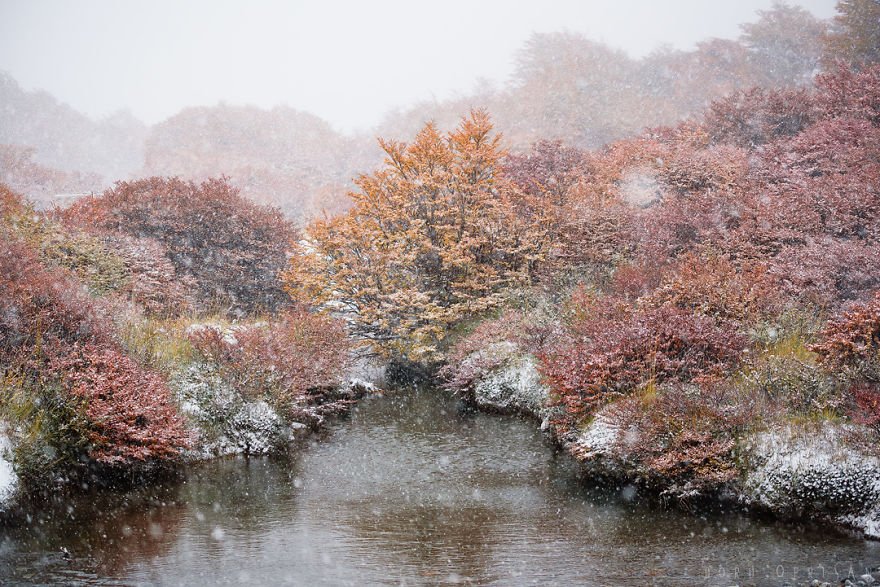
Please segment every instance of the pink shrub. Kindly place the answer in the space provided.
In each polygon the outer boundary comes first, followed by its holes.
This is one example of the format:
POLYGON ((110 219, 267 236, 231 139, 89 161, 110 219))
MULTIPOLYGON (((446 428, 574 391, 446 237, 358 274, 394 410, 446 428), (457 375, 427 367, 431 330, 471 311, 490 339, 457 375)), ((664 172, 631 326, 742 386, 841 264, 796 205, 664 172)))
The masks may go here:
POLYGON ((89 457, 100 463, 119 465, 148 461, 175 459, 188 444, 188 436, 172 402, 170 392, 160 376, 146 370, 116 349, 106 345, 87 344, 82 346, 76 345, 64 355, 50 360, 49 369, 60 377, 65 389, 81 406, 86 416, 90 442, 89 457))
POLYGON ((709 316, 727 322, 739 323, 751 321, 766 317, 781 305, 778 287, 764 263, 746 262, 737 267, 730 259, 716 255, 699 255, 689 254, 683 257, 681 261, 664 279, 656 289, 639 300, 640 304, 649 307, 672 306, 704 316, 709 316))
POLYGON ((337 385, 349 361, 350 343, 341 322, 312 314, 301 308, 295 308, 281 315, 278 321, 268 325, 242 327, 225 334, 216 328, 208 327, 197 330, 190 334, 190 340, 202 357, 217 364, 224 379, 246 397, 266 399, 289 417, 310 402, 309 396, 313 392, 325 391, 337 385))
POLYGON ((739 334, 721 329, 715 320, 677 308, 664 306, 635 312, 615 309, 604 315, 602 309, 583 323, 573 325, 577 336, 559 344, 552 351, 542 355, 542 371, 553 392, 571 416, 578 418, 591 413, 600 405, 616 396, 628 394, 647 382, 706 380, 721 378, 737 364, 746 342, 739 334))

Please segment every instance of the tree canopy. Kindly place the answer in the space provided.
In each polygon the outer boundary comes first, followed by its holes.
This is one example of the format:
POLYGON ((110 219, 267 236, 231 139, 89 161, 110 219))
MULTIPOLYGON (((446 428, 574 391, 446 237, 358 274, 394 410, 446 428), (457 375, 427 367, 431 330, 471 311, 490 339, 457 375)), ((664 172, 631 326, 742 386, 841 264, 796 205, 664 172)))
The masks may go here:
POLYGON ((526 281, 534 261, 541 255, 542 241, 516 212, 525 208, 523 195, 500 174, 504 150, 486 111, 472 111, 454 131, 444 135, 433 122, 426 125, 411 144, 379 140, 386 155, 384 167, 355 181, 359 190, 351 194, 355 206, 345 215, 311 224, 287 277, 291 292, 347 316, 354 337, 372 343, 372 348, 385 355, 428 360, 437 357, 449 328, 465 317, 482 313, 499 305, 503 289, 526 281))

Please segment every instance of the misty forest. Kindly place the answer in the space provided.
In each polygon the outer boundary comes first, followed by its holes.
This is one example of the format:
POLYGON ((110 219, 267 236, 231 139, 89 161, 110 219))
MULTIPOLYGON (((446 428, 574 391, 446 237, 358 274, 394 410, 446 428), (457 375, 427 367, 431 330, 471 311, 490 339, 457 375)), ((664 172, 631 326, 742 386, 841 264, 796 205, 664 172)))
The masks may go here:
POLYGON ((212 100, 148 124, 126 110, 105 117, 88 116, 44 89, 26 87, 0 58, 0 584, 241 585, 873 585, 880 582, 880 1, 829 0, 827 18, 794 3, 764 3, 726 39, 704 36, 690 47, 662 46, 640 56, 566 27, 520 39, 509 78, 438 98, 399 103, 368 130, 345 130, 304 109, 212 100))

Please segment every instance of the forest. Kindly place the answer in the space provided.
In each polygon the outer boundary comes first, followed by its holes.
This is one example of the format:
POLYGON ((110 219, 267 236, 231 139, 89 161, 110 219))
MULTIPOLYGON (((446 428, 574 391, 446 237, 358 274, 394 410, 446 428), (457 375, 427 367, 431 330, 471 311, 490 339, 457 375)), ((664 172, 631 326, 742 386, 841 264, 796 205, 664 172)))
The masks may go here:
MULTIPOLYGON (((93 486, 153 482, 195 461, 230 455, 272 455, 338 419, 378 388, 438 385, 486 412, 529 417, 597 483, 632 483, 670 508, 721 502, 786 519, 816 520, 880 539, 880 6, 875 0, 841 0, 830 23, 783 3, 761 13, 736 40, 708 39, 691 51, 660 50, 640 60, 574 33, 536 34, 519 50, 515 77, 506 85, 389 114, 373 138, 344 135, 305 111, 225 105, 190 108, 155 126, 121 118, 95 123, 45 94, 24 92, 9 75, 0 78, 0 193, 0 429, 5 457, 0 471, 5 499, 44 502, 93 486)), ((18 509, 10 505, 4 515, 13 525, 18 509)))

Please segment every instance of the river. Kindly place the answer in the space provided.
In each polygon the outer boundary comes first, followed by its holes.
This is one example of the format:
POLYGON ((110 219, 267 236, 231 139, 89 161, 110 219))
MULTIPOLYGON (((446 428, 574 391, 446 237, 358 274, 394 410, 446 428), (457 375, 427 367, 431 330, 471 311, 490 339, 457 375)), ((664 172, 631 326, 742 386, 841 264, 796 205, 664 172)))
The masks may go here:
POLYGON ((427 390, 367 399, 322 438, 313 438, 285 457, 222 459, 193 466, 182 479, 131 491, 94 491, 34 514, 29 526, 0 531, 0 583, 6 584, 331 585, 497 584, 502 585, 760 585, 805 584, 815 577, 832 582, 880 563, 880 544, 822 529, 755 520, 736 514, 690 514, 662 510, 641 500, 631 487, 612 492, 587 489, 570 457, 553 449, 531 421, 473 413, 443 392, 427 390))

